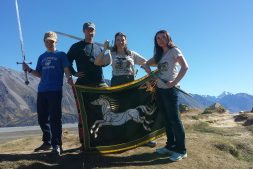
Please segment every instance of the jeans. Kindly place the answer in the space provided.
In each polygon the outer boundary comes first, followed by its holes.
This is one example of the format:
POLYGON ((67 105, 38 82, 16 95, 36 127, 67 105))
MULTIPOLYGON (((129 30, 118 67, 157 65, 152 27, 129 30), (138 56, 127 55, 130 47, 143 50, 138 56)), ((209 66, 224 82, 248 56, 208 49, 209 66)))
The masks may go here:
POLYGON ((163 117, 166 130, 167 142, 165 147, 170 148, 174 146, 174 150, 179 153, 186 153, 185 140, 185 131, 182 123, 180 117, 179 109, 178 104, 178 92, 175 88, 165 89, 157 88, 157 100, 159 111, 162 115, 163 117))
POLYGON ((62 95, 62 91, 51 91, 47 92, 38 92, 37 100, 37 104, 38 122, 43 133, 42 140, 44 142, 51 143, 52 146, 58 145, 62 145, 61 134, 62 136, 62 111, 61 107, 62 95))

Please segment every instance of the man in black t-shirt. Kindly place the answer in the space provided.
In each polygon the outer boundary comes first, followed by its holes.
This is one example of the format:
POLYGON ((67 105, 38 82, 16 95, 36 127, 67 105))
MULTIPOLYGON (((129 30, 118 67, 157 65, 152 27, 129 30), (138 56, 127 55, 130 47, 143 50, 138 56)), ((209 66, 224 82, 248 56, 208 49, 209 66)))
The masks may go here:
MULTIPOLYGON (((88 22, 83 24, 83 31, 86 38, 72 45, 69 50, 67 54, 68 59, 70 64, 70 70, 72 75, 78 77, 78 78, 75 84, 93 87, 108 87, 104 80, 102 67, 110 65, 112 60, 110 50, 105 55, 106 50, 109 49, 109 42, 107 41, 103 44, 104 49, 103 49, 95 43, 93 41, 94 36, 96 31, 95 24, 90 22, 88 22), (73 63, 75 60, 77 71, 73 68, 73 63)), ((78 129, 79 127, 79 138, 81 145, 81 149, 84 150, 84 133, 82 120, 82 116, 79 108, 77 107, 79 118, 78 129)), ((75 88, 73 88, 74 95, 76 93, 75 88)))
POLYGON ((109 48, 109 42, 107 41, 106 40, 103 46, 104 48, 103 50, 100 46, 93 42, 93 39, 95 35, 96 31, 95 24, 90 22, 86 22, 83 26, 83 30, 85 37, 85 39, 78 42, 72 45, 69 50, 67 54, 68 59, 70 63, 70 68, 72 75, 78 77, 77 81, 76 82, 77 85, 82 85, 94 87, 105 87, 107 86, 104 80, 102 67, 106 66, 110 64, 111 64, 111 54, 109 48), (77 71, 73 68, 73 63, 75 60, 77 71), (106 55, 105 53, 108 49, 108 53, 106 55))

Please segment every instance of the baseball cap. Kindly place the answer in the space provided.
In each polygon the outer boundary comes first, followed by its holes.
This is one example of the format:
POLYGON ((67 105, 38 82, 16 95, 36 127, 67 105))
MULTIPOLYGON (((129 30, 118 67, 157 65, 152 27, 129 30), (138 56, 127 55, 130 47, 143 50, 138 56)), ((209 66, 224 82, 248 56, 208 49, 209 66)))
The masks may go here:
POLYGON ((44 36, 44 41, 49 40, 57 41, 57 34, 55 32, 49 31, 50 32, 46 32, 44 36))
POLYGON ((91 22, 87 22, 83 24, 83 30, 87 29, 88 28, 93 28, 95 31, 95 24, 91 22))

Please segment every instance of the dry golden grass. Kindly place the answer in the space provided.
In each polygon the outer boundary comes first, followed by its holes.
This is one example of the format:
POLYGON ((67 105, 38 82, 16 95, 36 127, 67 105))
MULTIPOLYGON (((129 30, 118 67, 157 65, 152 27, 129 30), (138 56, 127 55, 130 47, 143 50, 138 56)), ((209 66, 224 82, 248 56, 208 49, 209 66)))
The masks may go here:
MULTIPOLYGON (((43 169, 47 168, 54 169, 69 169, 104 168, 115 168, 146 169, 170 168, 185 169, 230 169, 234 168, 243 169, 253 169, 253 134, 242 125, 240 123, 232 122, 233 117, 227 114, 222 117, 214 114, 206 115, 202 115, 200 111, 191 111, 181 115, 186 129, 186 139, 188 151, 188 158, 182 160, 178 162, 172 162, 165 156, 157 155, 154 148, 144 147, 140 147, 121 153, 103 155, 93 154, 86 154, 79 151, 79 145, 77 133, 65 130, 63 136, 64 150, 65 150, 61 157, 53 157, 49 152, 43 153, 34 153, 33 149, 41 143, 39 134, 34 136, 12 141, 4 144, 0 144, 0 169, 43 169), (219 118, 234 124, 228 125, 222 124, 219 120, 219 118)), ((164 146, 167 138, 163 137, 157 139, 158 147, 164 146)))

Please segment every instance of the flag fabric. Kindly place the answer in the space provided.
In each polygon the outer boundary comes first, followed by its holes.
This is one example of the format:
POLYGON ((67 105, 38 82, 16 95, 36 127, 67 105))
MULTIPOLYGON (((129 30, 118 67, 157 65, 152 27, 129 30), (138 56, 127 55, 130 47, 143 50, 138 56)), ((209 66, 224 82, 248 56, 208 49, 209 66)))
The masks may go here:
POLYGON ((81 128, 79 128, 79 135, 83 150, 86 152, 90 152, 109 153, 122 151, 134 148, 144 144, 154 139, 163 135, 165 131, 163 127, 162 117, 157 108, 155 96, 155 81, 152 75, 146 76, 138 80, 119 86, 103 88, 96 88, 77 85, 73 87, 74 89, 76 100, 79 116, 79 121, 81 128))

